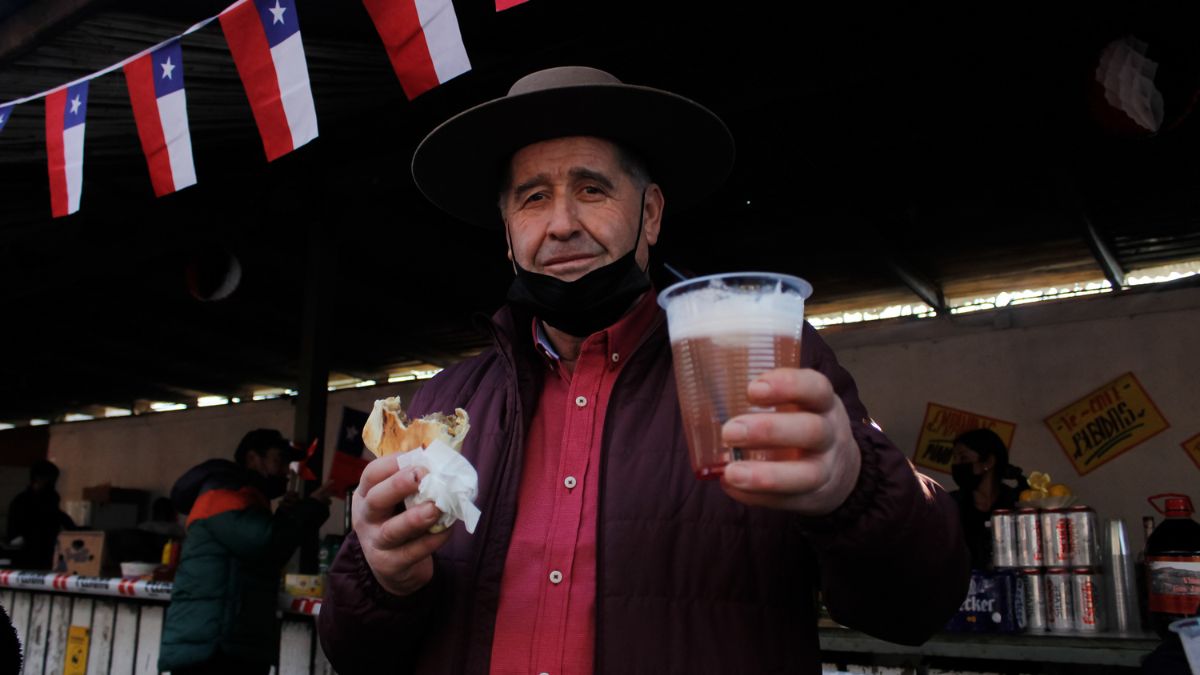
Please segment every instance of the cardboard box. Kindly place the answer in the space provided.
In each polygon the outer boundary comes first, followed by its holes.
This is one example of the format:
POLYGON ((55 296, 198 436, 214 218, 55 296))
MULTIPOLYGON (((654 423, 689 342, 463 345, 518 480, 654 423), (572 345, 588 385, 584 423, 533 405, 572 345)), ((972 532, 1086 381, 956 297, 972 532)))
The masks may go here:
POLYGON ((323 577, 319 575, 285 574, 285 589, 286 593, 294 597, 322 597, 323 593, 323 577))
POLYGON ((1020 596, 1017 592, 1016 575, 1010 571, 983 572, 973 571, 968 593, 959 610, 944 629, 950 632, 1004 633, 1013 633, 1019 631, 1018 614, 1022 611, 1017 602, 1020 596))
POLYGON ((106 540, 104 531, 69 531, 59 533, 55 551, 53 572, 76 574, 84 576, 102 576, 109 571, 106 555, 106 540))

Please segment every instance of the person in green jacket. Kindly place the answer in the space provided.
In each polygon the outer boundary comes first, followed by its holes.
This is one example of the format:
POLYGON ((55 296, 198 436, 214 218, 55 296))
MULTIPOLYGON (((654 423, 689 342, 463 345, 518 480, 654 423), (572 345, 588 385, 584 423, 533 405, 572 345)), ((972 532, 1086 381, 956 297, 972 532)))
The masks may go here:
POLYGON ((158 668, 174 675, 268 673, 278 654, 279 624, 276 618, 280 572, 306 534, 318 528, 328 517, 329 487, 328 483, 303 500, 289 493, 272 514, 269 501, 286 494, 289 462, 304 457, 275 429, 258 429, 245 434, 235 453, 235 461, 213 458, 191 469, 177 481, 170 495, 177 510, 188 514, 187 535, 164 624, 158 668))

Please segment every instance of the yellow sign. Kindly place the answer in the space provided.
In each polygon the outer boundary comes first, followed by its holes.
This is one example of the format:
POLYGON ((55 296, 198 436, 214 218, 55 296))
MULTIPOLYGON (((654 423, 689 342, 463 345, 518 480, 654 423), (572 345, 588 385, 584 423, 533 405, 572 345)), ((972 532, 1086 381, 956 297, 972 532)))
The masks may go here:
POLYGON ((917 465, 939 471, 949 473, 954 438, 965 432, 982 428, 986 428, 996 432, 1006 446, 1010 448, 1015 431, 1014 423, 974 413, 952 408, 931 402, 928 404, 914 456, 914 461, 917 465))
POLYGON ((1199 468, 1200 466, 1200 434, 1198 434, 1184 441, 1181 445, 1199 468))
POLYGON ((82 626, 73 625, 69 627, 63 675, 85 675, 87 668, 87 663, 89 647, 89 628, 82 626))
POLYGON ((1046 424, 1080 475, 1086 474, 1130 449, 1167 429, 1169 425, 1132 373, 1126 373, 1046 418, 1046 424))

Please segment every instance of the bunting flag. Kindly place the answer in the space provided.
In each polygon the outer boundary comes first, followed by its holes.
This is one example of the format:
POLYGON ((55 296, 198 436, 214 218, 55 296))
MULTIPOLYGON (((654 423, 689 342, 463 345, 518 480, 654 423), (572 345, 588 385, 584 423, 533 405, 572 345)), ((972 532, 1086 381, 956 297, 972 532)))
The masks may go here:
POLYGON ((524 3, 528 0, 496 0, 496 11, 500 12, 524 3))
POLYGON ((82 180, 84 137, 88 89, 88 80, 55 90, 46 96, 46 139, 52 210, 53 217, 61 217, 78 212, 82 190, 82 180))
POLYGON ((11 105, 7 106, 0 106, 0 131, 2 131, 8 120, 11 114, 11 112, 14 106, 11 105))
POLYGON ((362 0, 385 45, 386 51, 408 99, 412 100, 423 93, 470 70, 471 66, 462 39, 456 14, 451 0, 362 0))
POLYGON ((195 184, 196 180, 186 106, 180 41, 176 39, 124 65, 124 72, 140 140, 148 164, 155 195, 160 197, 195 184))
POLYGON ((262 138, 268 161, 272 161, 316 138, 318 133, 316 116, 294 0, 239 0, 221 13, 219 19, 236 66, 248 96, 254 117, 262 138))

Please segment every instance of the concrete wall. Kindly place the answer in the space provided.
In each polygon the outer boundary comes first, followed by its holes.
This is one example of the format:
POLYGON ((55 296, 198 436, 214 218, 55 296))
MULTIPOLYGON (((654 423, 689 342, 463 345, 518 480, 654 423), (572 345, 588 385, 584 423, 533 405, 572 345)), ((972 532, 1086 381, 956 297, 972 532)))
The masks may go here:
MULTIPOLYGON (((928 401, 1017 423, 1010 459, 1027 471, 1042 470, 1072 487, 1082 502, 1094 506, 1101 517, 1122 517, 1135 534, 1144 514, 1159 517, 1145 501, 1148 495, 1164 492, 1185 492, 1200 506, 1200 470, 1179 445, 1200 431, 1200 288, 1112 294, 940 318, 879 325, 862 324, 825 331, 823 335, 858 382, 862 399, 892 440, 912 457, 928 401), (1043 421, 1045 417, 1122 374, 1132 370, 1169 423, 1171 428, 1080 478, 1075 469, 1043 421)), ((931 471, 935 478, 953 490, 949 475, 931 471)))
MULTIPOLYGON (((231 458, 244 432, 261 427, 277 428, 290 438, 294 417, 293 402, 289 399, 269 400, 109 419, 52 425, 48 457, 62 469, 58 489, 64 500, 81 500, 83 487, 109 483, 117 487, 143 489, 152 493, 152 497, 166 495, 177 478, 194 465, 214 457, 231 458)), ((399 394, 406 403, 420 383, 414 382, 338 391, 329 393, 325 447, 325 471, 327 476, 344 406, 369 412, 375 399, 399 394)), ((334 499, 323 533, 341 533, 343 500, 334 499)))

